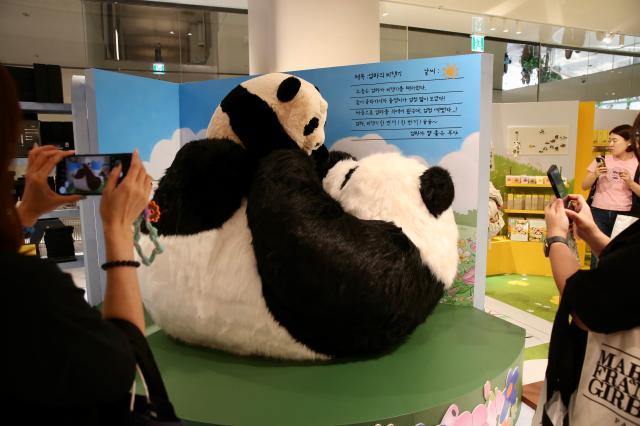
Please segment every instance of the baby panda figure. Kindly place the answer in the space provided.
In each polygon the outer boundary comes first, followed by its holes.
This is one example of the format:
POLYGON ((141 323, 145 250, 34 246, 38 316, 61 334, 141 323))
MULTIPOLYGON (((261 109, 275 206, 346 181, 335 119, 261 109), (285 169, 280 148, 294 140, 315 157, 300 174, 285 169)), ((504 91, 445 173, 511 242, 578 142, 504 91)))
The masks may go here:
POLYGON ((273 317, 293 338, 314 352, 332 358, 379 355, 395 348, 432 312, 446 288, 451 286, 457 271, 458 258, 457 247, 458 233, 451 206, 454 198, 454 187, 449 172, 439 167, 427 167, 416 160, 393 153, 375 154, 358 161, 343 153, 331 153, 331 164, 322 183, 311 160, 297 151, 278 151, 262 160, 248 198, 247 216, 265 303, 273 317))
POLYGON ((246 197, 258 160, 275 149, 296 149, 313 156, 320 162, 326 160, 328 154, 324 144, 324 130, 328 109, 328 104, 314 85, 295 76, 281 73, 272 73, 259 76, 242 83, 229 92, 214 111, 208 127, 205 139, 190 142, 182 147, 160 181, 153 200, 159 207, 161 214, 156 227, 160 235, 190 235, 222 227, 240 207, 242 200, 246 197))

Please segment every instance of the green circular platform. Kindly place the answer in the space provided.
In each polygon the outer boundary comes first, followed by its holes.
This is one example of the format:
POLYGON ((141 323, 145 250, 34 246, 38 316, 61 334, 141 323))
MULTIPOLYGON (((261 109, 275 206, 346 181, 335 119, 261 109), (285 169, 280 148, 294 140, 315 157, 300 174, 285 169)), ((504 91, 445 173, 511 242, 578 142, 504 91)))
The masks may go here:
POLYGON ((439 423, 450 403, 456 403, 461 410, 472 410, 478 404, 484 403, 482 388, 487 379, 493 388, 504 388, 508 369, 518 366, 520 372, 517 384, 518 406, 521 393, 522 360, 525 334, 523 329, 471 307, 439 305, 426 323, 419 327, 405 344, 389 355, 374 359, 349 361, 325 364, 305 364, 243 357, 186 345, 169 338, 160 331, 148 337, 178 415, 192 424, 239 425, 368 425, 392 423, 396 426, 423 424, 427 426, 439 423))

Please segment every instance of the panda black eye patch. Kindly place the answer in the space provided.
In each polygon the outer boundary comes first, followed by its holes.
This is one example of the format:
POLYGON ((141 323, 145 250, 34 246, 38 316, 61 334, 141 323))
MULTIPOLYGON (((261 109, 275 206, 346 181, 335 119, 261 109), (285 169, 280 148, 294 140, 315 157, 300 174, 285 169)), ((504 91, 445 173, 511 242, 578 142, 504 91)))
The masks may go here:
POLYGON ((304 133, 303 131, 304 136, 307 136, 314 132, 315 130, 319 125, 319 119, 315 117, 313 117, 304 128, 304 133))
POLYGON ((340 190, 342 190, 351 177, 358 167, 358 166, 351 168, 346 174, 342 183, 340 187, 340 190))

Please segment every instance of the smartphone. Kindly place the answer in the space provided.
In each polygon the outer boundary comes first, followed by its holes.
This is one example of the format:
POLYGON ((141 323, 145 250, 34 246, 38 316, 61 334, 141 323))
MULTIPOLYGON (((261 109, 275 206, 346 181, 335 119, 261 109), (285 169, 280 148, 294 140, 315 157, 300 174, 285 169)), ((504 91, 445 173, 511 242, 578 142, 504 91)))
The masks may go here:
POLYGON ((599 167, 600 166, 606 166, 605 158, 603 156, 599 156, 595 159, 599 167))
POLYGON ((564 200, 565 208, 571 208, 570 203, 566 198, 568 196, 568 192, 566 187, 562 179, 561 174, 559 168, 555 165, 551 165, 548 170, 547 173, 551 186, 556 197, 564 200))
POLYGON ((131 153, 124 153, 122 154, 98 154, 76 155, 67 157, 56 166, 56 190, 59 194, 66 195, 101 195, 111 170, 120 162, 122 165, 122 170, 118 183, 122 180, 128 171, 131 161, 131 153))

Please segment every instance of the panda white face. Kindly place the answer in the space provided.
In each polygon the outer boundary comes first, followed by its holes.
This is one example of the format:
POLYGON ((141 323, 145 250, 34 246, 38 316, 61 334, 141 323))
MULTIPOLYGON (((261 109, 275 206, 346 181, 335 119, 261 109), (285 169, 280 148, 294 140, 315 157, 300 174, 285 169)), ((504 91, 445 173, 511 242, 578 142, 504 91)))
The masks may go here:
POLYGON ((329 171, 323 181, 323 187, 331 196, 339 202, 345 211, 361 219, 370 220, 381 220, 391 222, 402 229, 403 233, 414 243, 419 250, 423 261, 447 288, 452 284, 457 271, 458 257, 457 247, 458 231, 451 206, 453 199, 453 183, 448 173, 439 167, 433 167, 429 169, 418 161, 395 153, 382 153, 366 157, 359 161, 350 159, 337 162, 329 171))
POLYGON ((266 138, 281 139, 278 133, 284 131, 288 139, 308 154, 322 145, 325 139, 324 126, 327 118, 328 104, 314 85, 298 77, 281 73, 270 73, 243 82, 240 86, 245 92, 233 90, 215 111, 207 131, 207 138, 228 138, 250 149, 258 144, 264 144, 266 138), (262 141, 253 141, 261 136, 262 141))

